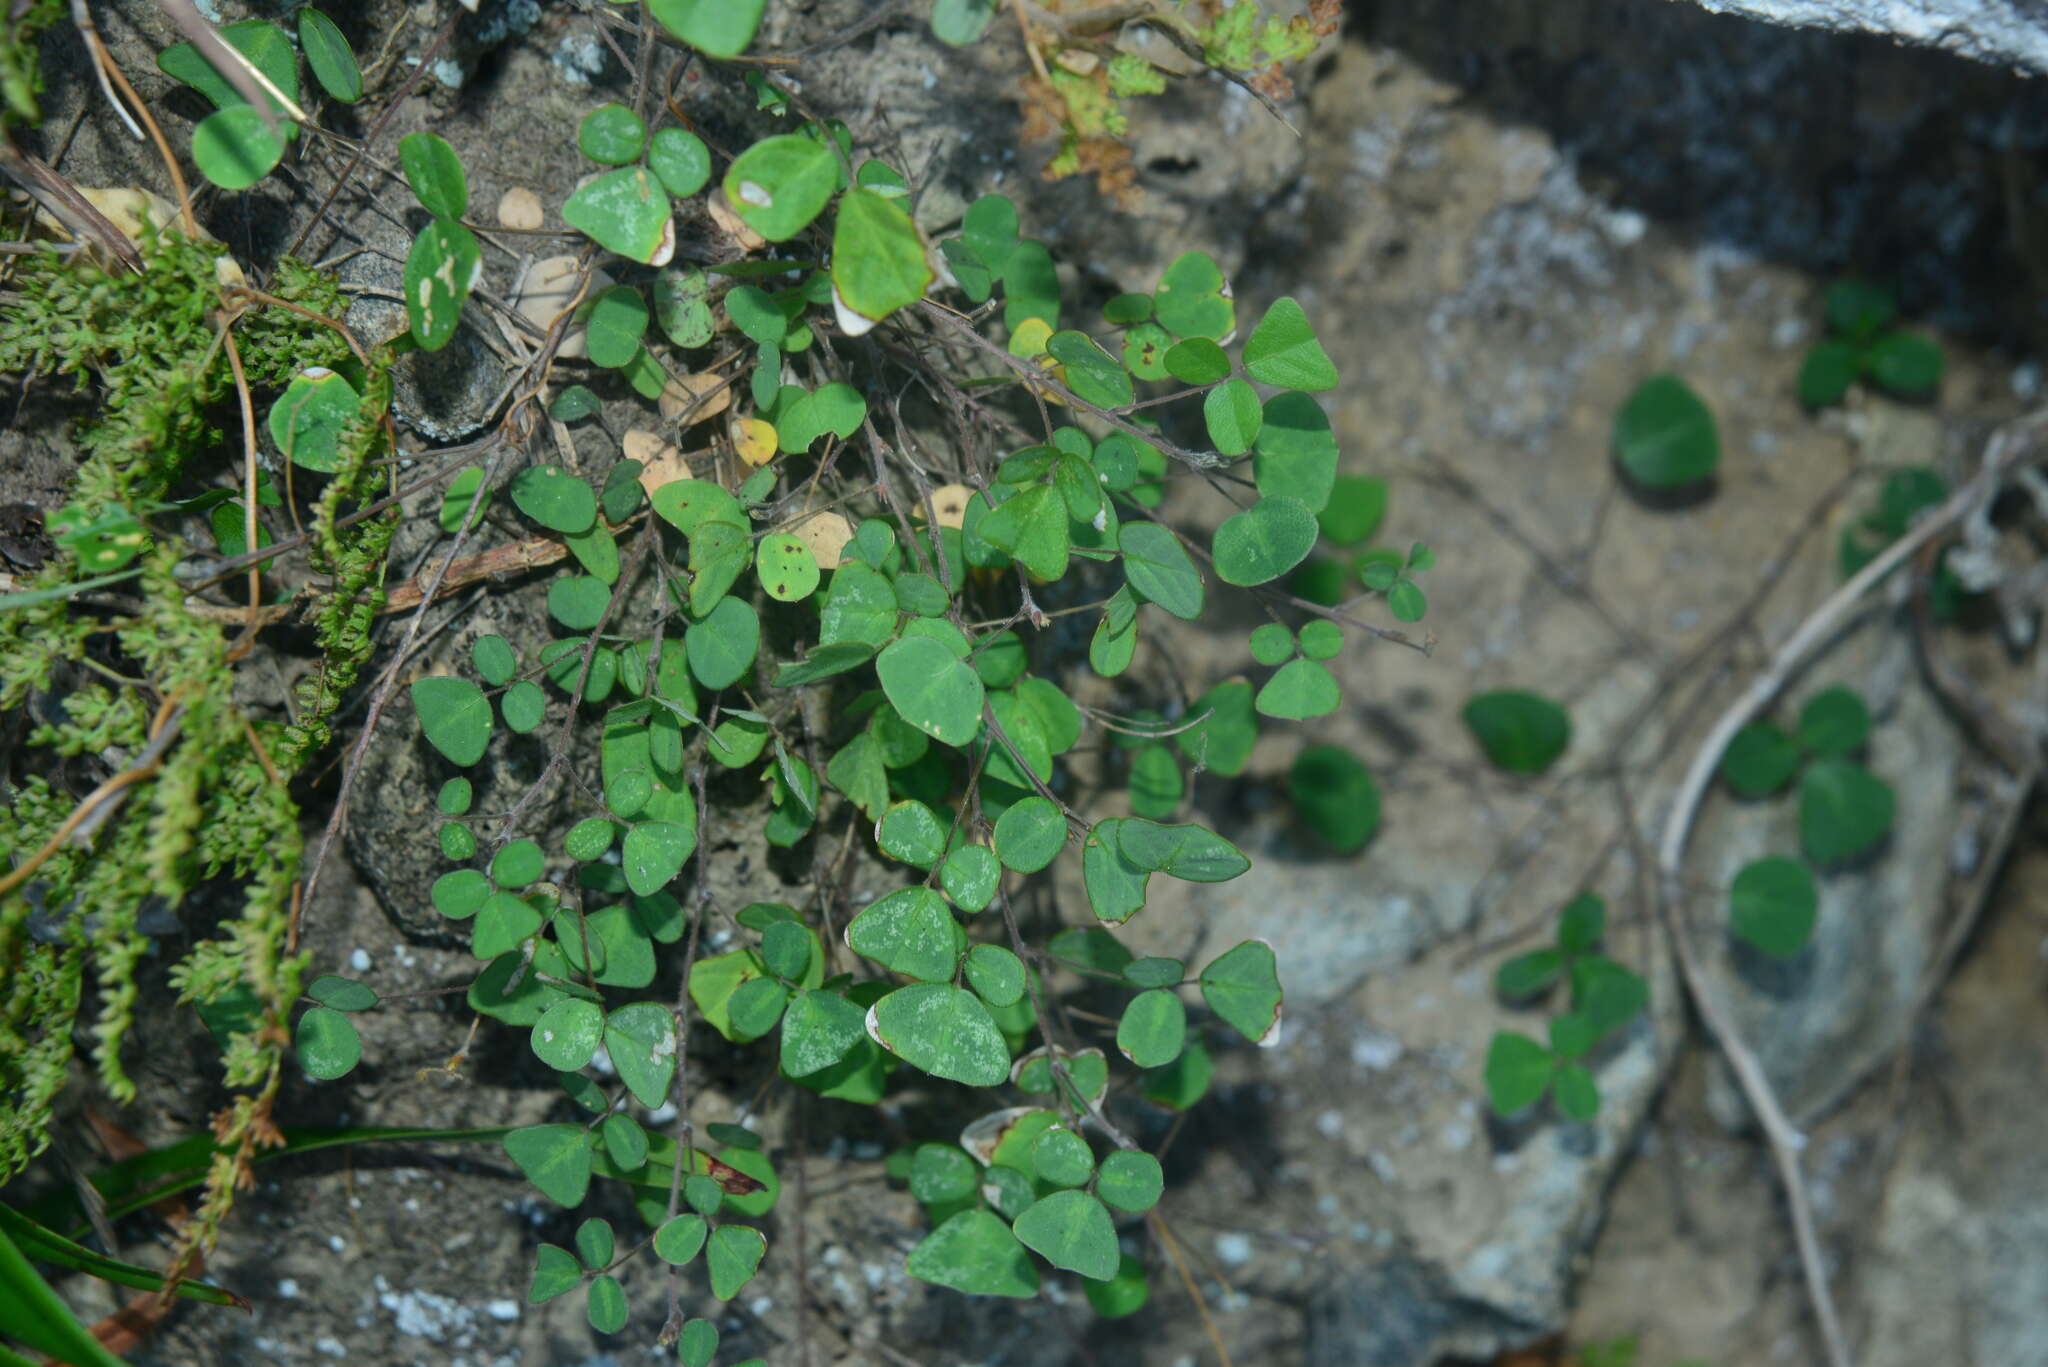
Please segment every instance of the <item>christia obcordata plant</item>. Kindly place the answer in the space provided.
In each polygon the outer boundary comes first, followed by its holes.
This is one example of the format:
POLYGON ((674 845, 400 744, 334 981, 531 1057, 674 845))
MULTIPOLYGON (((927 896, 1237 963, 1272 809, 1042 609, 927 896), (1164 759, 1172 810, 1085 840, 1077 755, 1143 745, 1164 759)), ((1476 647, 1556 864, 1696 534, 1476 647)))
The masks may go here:
MULTIPOLYGON (((235 1100, 208 1135, 94 1177, 108 1218, 202 1181, 206 1192, 169 1278, 91 1252, 70 1193, 0 1218, 0 1334, 75 1363, 114 1361, 53 1300, 30 1258, 218 1300, 192 1273, 257 1160, 326 1144, 397 1136, 494 1141, 543 1198, 574 1210, 599 1181, 630 1191, 644 1230, 593 1217, 535 1255, 529 1300, 579 1295, 594 1329, 617 1333, 631 1318, 620 1265, 652 1257, 724 1302, 757 1275, 782 1183, 757 1131, 693 1118, 690 1061, 712 1035, 769 1062, 777 1079, 850 1106, 967 1088, 981 1116, 958 1130, 906 1110, 915 1139, 889 1161, 929 1217, 907 1273, 965 1294, 1034 1297, 1049 1269, 1074 1274, 1104 1316, 1143 1306, 1165 1175, 1119 1108, 1197 1105, 1225 1040, 1272 1045, 1282 1032, 1282 967, 1263 940, 1204 947, 1198 961, 1133 953, 1121 935, 1165 880, 1216 884, 1245 874, 1248 856, 1188 811, 1195 774, 1242 775, 1262 732, 1327 717, 1344 701, 1333 659, 1425 617, 1429 545, 1361 549, 1386 513, 1385 485, 1338 471, 1338 444, 1319 399, 1340 382, 1302 304, 1283 295, 1252 315, 1206 253, 1179 254, 1146 289, 1081 301, 1010 199, 985 194, 936 240, 917 225, 913 182, 757 67, 732 80, 772 132, 727 150, 641 88, 562 130, 589 170, 555 207, 583 246, 561 311, 523 324, 528 360, 485 437, 438 464, 398 445, 390 371, 407 352, 439 350, 516 282, 479 236, 460 155, 431 131, 399 138, 391 165, 422 213, 403 268, 404 331, 366 342, 338 324, 347 302, 330 278, 287 259, 257 288, 172 204, 130 202, 134 261, 40 251, 17 266, 0 365, 35 376, 80 375, 103 396, 70 504, 48 519, 49 551, 0 595, 0 709, 25 714, 28 745, 114 774, 81 798, 39 775, 1 809, 0 1173, 41 1155, 90 981, 100 1082, 118 1099, 150 908, 175 909, 218 874, 241 881, 246 905, 174 966, 169 980, 219 1039, 235 1100), (433 794, 353 792, 350 801, 434 804, 423 833, 446 867, 421 894, 475 954, 467 1006, 523 1039, 562 1091, 546 1124, 459 1132, 293 1130, 272 1113, 287 1063, 331 1081, 361 1062, 360 1013, 393 1009, 370 984, 315 970, 298 939, 303 867, 291 781, 311 772, 370 654, 402 499, 429 490, 449 556, 513 523, 550 549, 545 643, 481 635, 459 659, 379 694, 431 752, 433 794), (804 853, 820 873, 803 903, 720 904, 706 863, 742 838, 804 853), (312 624, 317 657, 276 716, 237 702, 237 666, 287 614, 312 624), (1259 615, 1240 656, 1162 670, 1156 657, 1228 593, 1259 615), (587 469, 571 439, 609 397, 659 406, 654 442, 587 469), (1213 529, 1168 520, 1168 488, 1200 480, 1233 506, 1213 529), (287 554, 314 572, 287 602, 261 576, 287 554), (238 406, 224 454, 214 424, 238 406)), ((290 154, 322 100, 360 101, 366 82, 339 24, 307 7, 293 21, 226 24, 224 56, 179 43, 158 64, 215 107, 192 132, 189 159, 221 191, 253 187, 290 154)), ((1549 949, 1502 980, 1523 998, 1568 978, 1579 1018, 1540 1053, 1541 1086, 1575 1119, 1597 1104, 1583 1046, 1641 1010, 1641 981, 1600 954, 1601 906, 1581 898, 1549 949)), ((1167 75, 1080 32, 1025 34, 1069 120, 1063 157, 1123 127, 1113 101, 1163 86, 1167 75)), ((1200 63, 1266 83, 1335 23, 1330 5, 1285 23, 1242 4, 1179 7, 1176 43, 1200 63)), ((1382 802, 1373 774, 1342 746, 1299 747, 1286 786, 1306 835, 1347 856, 1375 838, 1382 802)), ((1570 741, 1563 710, 1531 693, 1474 697, 1465 720, 1501 768, 1540 772, 1570 741)), ((646 0, 658 42, 714 67, 747 51, 765 5, 646 0)), ((9 21, 7 119, 35 119, 32 28, 9 21)), ((718 1330, 672 1303, 663 1336, 692 1365, 713 1361, 718 1330)), ((947 42, 975 40, 998 7, 941 0, 932 23, 947 42)), ((1846 732, 1802 726, 1797 764, 1835 776, 1846 732)), ((1524 1049, 1516 1096, 1535 1085, 1539 1060, 1524 1049)), ((621 6, 620 42, 640 40, 638 14, 621 6)))

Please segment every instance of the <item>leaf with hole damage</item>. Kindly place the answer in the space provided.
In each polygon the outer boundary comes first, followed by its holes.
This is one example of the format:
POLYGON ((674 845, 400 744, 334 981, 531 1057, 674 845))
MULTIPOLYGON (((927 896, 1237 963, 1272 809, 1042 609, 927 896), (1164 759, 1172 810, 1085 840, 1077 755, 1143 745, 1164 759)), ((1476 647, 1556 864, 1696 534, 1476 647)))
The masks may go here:
POLYGON ((804 451, 828 432, 846 441, 858 430, 868 414, 865 399, 851 385, 835 381, 807 393, 792 386, 783 388, 788 400, 776 413, 777 443, 783 452, 792 454, 804 451))
POLYGON ((735 158, 722 183, 727 198, 747 226, 767 241, 782 242, 806 228, 822 211, 838 186, 839 162, 826 142, 800 134, 785 134, 762 139, 735 158))

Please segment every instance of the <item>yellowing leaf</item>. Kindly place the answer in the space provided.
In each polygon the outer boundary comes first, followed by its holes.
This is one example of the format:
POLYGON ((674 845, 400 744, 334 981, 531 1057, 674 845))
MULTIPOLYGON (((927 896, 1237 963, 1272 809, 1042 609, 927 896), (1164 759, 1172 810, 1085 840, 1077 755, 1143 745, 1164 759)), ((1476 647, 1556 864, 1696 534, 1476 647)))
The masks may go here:
POLYGON ((1011 354, 1024 359, 1033 359, 1044 354, 1054 329, 1042 319, 1034 317, 1023 320, 1014 330, 1008 347, 1011 354))
POLYGON ((761 467, 773 459, 778 450, 778 437, 775 427, 761 418, 739 418, 732 425, 732 438, 736 452, 750 466, 761 467))

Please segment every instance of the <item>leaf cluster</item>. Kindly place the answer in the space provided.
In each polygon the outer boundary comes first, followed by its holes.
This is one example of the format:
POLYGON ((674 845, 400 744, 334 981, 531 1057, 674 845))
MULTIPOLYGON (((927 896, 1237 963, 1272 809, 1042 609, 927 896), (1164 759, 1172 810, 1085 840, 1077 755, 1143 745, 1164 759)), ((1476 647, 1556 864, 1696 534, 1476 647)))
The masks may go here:
POLYGON ((1626 1027, 1647 1007, 1649 989, 1641 977, 1601 951, 1606 922, 1606 902, 1596 894, 1585 892, 1560 910, 1554 945, 1506 960, 1497 971, 1496 988, 1503 999, 1526 1004, 1547 995, 1560 979, 1569 983, 1570 1009, 1550 1019, 1547 1045, 1517 1031, 1496 1032, 1485 1063, 1485 1083, 1495 1113, 1509 1117, 1551 1094, 1560 1114, 1573 1121, 1589 1121, 1597 1114, 1600 1100, 1592 1057, 1601 1043, 1626 1027))
MULTIPOLYGON (((560 206, 618 274, 591 287, 547 343, 570 376, 547 403, 559 422, 587 421, 623 386, 685 430, 726 413, 703 450, 620 460, 599 475, 544 462, 468 466, 440 492, 439 525, 452 535, 514 517, 564 563, 547 585, 548 642, 479 637, 452 672, 424 672, 405 690, 422 740, 445 763, 427 832, 449 865, 428 893, 478 959, 466 1004, 514 1031, 561 1083, 564 1117, 503 1132, 503 1150, 540 1194, 574 1208, 596 1178, 628 1183, 654 1254, 730 1300, 756 1275, 780 1181, 756 1134, 733 1125, 690 1128, 679 1058, 693 1019, 732 1044, 771 1050, 777 1076, 828 1099, 873 1106, 902 1078, 980 1089, 992 1110, 954 1143, 917 1145, 902 1174, 932 1217, 911 1274, 976 1294, 1032 1295, 1044 1265, 1081 1275, 1100 1314, 1129 1314, 1147 1299, 1147 1268, 1121 1251, 1118 1228, 1162 1199, 1164 1173, 1111 1116, 1139 1102, 1180 1112, 1206 1094, 1221 1041, 1278 1042, 1283 998, 1273 949, 1250 939, 1194 963, 1125 946, 1159 879, 1218 884, 1251 865, 1229 839, 1182 815, 1192 775, 1244 773, 1264 724, 1320 718, 1339 706, 1340 616, 1282 590, 1320 544, 1357 546, 1379 523, 1385 486, 1338 473, 1338 443, 1318 398, 1340 380, 1298 301, 1282 297, 1245 322, 1219 267, 1196 252, 1085 318, 1007 198, 985 196, 938 242, 915 220, 916 187, 829 120, 781 126, 724 161, 699 134, 614 102, 588 111, 573 136, 596 170, 560 206), (1122 717, 1088 706, 1053 613, 1094 621, 1085 664, 1104 680, 1134 671, 1142 627, 1204 616, 1213 581, 1261 599, 1270 619, 1247 643, 1264 681, 1225 677, 1122 717), (775 848, 858 849, 894 881, 842 918, 773 901, 741 908, 711 938, 701 864, 718 818, 775 848), (729 212, 744 258, 672 269, 679 201, 729 212), (1078 877, 1088 922, 1028 943, 1017 903, 1063 868, 1078 877), (535 737, 574 820, 559 830, 498 757, 514 735, 535 737), (1194 476, 1244 494, 1210 534, 1162 518, 1169 481, 1194 476), (908 392, 932 396, 960 454, 921 464, 900 408, 908 392), (1072 806, 1096 750, 1117 748, 1127 802, 1092 820, 1072 806), (1107 1004, 1097 1039, 1049 1009, 1070 978, 1107 1004), (671 1101, 686 1115, 681 1143, 642 1122, 671 1101), (682 979, 686 1005, 653 988, 664 969, 682 979)), ((330 278, 287 261, 262 296, 223 288, 218 248, 146 226, 142 273, 38 256, 18 276, 23 308, 0 323, 0 367, 78 374, 104 401, 70 503, 48 520, 58 557, 0 608, 0 707, 119 666, 31 736, 54 754, 153 756, 93 846, 64 846, 0 895, 0 1171, 16 1171, 41 1148, 87 986, 98 986, 100 1078, 118 1098, 147 908, 223 873, 244 884, 244 909, 171 968, 170 980, 218 1041, 233 1099, 214 1128, 239 1159, 215 1163, 191 1243, 213 1238, 291 1054, 313 1081, 343 1079, 362 1064, 361 1013, 391 1008, 370 984, 310 974, 290 934, 301 852, 291 788, 368 656, 396 514, 369 507, 392 487, 391 367, 401 353, 449 345, 484 276, 463 164, 447 141, 425 131, 399 141, 397 164, 427 217, 403 269, 407 333, 360 353, 332 321, 344 303, 330 278), (303 597, 319 650, 288 725, 247 711, 230 630, 189 604, 189 558, 276 549, 289 516, 319 585, 303 597), (213 410, 234 388, 230 347, 246 375, 265 461, 223 466, 213 410), (137 596, 112 618, 81 595, 113 582, 137 596)), ((276 93, 260 111, 187 43, 159 63, 215 106, 194 132, 193 160, 223 190, 255 185, 302 133, 300 57, 327 98, 353 103, 364 79, 338 27, 307 7, 296 33, 257 19, 221 31, 276 93)), ((616 1333, 629 1319, 618 1267, 642 1247, 595 1218, 537 1256, 531 1301, 580 1291, 592 1327, 616 1333)), ((1379 825, 1378 786, 1354 756, 1327 745, 1302 752, 1288 789, 1308 828, 1341 853, 1361 850, 1379 825)), ((1283 24, 1240 2, 1188 37, 1213 63, 1265 66, 1301 56, 1329 15, 1283 24)), ((1062 56, 1057 81, 1080 137, 1114 134, 1115 100, 1164 84, 1142 61, 1062 56)), ((748 47, 764 4, 649 0, 663 30, 717 60, 748 47)), ((71 795, 33 776, 0 809, 0 866, 16 867, 74 815, 71 795)), ((1422 544, 1357 570, 1401 622, 1422 617, 1422 544)), ((768 118, 802 107, 771 75, 744 74, 768 118)), ((681 1360, 709 1362, 718 1331, 701 1319, 681 1325, 681 1360)), ((966 38, 989 7, 941 3, 933 21, 966 38)))
POLYGON ((1895 821, 1896 799, 1892 785, 1859 762, 1872 730, 1872 719, 1862 696, 1847 686, 1833 684, 1807 699, 1791 732, 1766 719, 1751 722, 1736 733, 1720 760, 1720 775, 1732 793, 1748 801, 1772 797, 1798 783, 1800 844, 1806 863, 1782 855, 1752 861, 1737 872, 1729 893, 1729 929, 1735 939, 1781 959, 1799 954, 1809 942, 1817 919, 1819 892, 1813 869, 1842 866, 1867 856, 1883 842, 1895 821))
POLYGON ((1944 368, 1944 355, 1938 343, 1924 335, 1897 329, 1897 302, 1890 292, 1867 281, 1851 278, 1833 283, 1823 295, 1828 336, 1808 349, 1796 383, 1800 400, 1808 409, 1823 409, 1841 401, 1857 380, 1867 380, 1890 395, 1911 399, 1927 398, 1937 390, 1944 368))

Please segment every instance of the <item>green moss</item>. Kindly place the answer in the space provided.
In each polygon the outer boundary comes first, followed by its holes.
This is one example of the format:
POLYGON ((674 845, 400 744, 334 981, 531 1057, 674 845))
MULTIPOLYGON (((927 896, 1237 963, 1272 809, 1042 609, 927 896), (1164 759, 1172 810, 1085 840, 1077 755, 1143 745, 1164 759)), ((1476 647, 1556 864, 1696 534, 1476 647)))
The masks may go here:
MULTIPOLYGON (((56 757, 97 758, 141 773, 98 811, 90 840, 66 842, 0 899, 0 1180, 21 1168, 47 1144, 51 1105, 65 1078, 88 971, 96 985, 97 1015, 89 1026, 99 1081, 118 1100, 135 1094, 121 1061, 150 944, 139 928, 145 906, 166 902, 174 911, 201 881, 224 874, 244 880, 243 905, 169 973, 188 1001, 207 1002, 243 988, 261 1008, 226 1044, 222 1078, 230 1087, 270 1089, 278 1078, 305 956, 287 952, 293 891, 300 872, 299 813, 285 785, 330 735, 330 717, 367 657, 394 513, 340 527, 341 516, 382 493, 391 356, 380 353, 364 368, 366 403, 313 507, 308 560, 324 585, 310 605, 319 660, 297 687, 289 726, 250 716, 236 700, 234 629, 192 613, 177 568, 190 551, 174 533, 171 502, 196 492, 187 477, 222 448, 217 410, 232 412, 233 374, 221 339, 231 326, 251 386, 275 390, 306 365, 355 365, 345 337, 313 316, 337 318, 346 305, 333 279, 291 260, 280 265, 271 292, 297 309, 254 302, 219 285, 219 245, 146 232, 140 274, 51 253, 25 262, 15 281, 21 300, 0 323, 0 368, 44 376, 70 375, 100 403, 98 421, 78 435, 83 454, 65 511, 81 526, 124 517, 141 529, 122 596, 137 603, 109 616, 65 596, 0 613, 0 708, 21 709, 36 692, 64 695, 61 716, 40 715, 28 743, 56 757)), ((0 808, 0 868, 21 868, 70 820, 79 796, 34 779, 0 808)), ((58 589, 91 576, 78 557, 82 542, 58 534, 60 553, 21 588, 58 589)), ((228 1129, 257 1122, 261 1108, 236 1105, 228 1129)), ((226 1209, 218 1192, 205 1205, 207 1220, 226 1209)))

